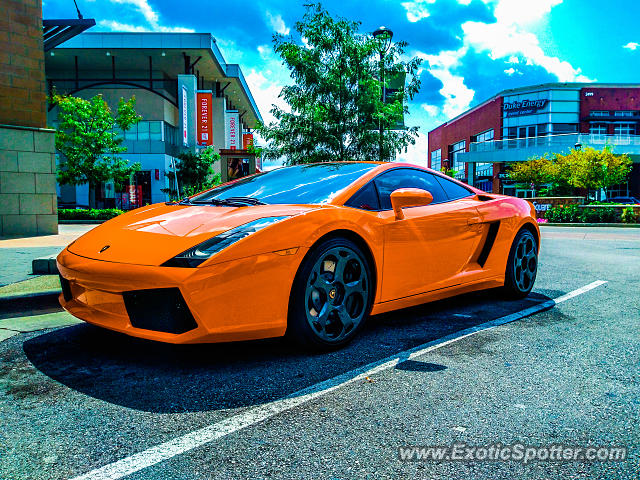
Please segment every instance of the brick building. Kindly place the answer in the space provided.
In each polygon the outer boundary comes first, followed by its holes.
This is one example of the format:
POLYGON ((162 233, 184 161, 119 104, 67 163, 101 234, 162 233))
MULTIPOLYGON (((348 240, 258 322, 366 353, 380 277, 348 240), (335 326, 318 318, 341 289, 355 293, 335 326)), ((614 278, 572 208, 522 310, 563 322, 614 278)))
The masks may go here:
POLYGON ((520 196, 530 196, 532 191, 521 189, 504 178, 504 167, 510 163, 549 153, 565 153, 577 146, 590 146, 600 149, 607 145, 616 153, 627 153, 635 163, 628 182, 609 190, 609 196, 640 196, 640 84, 565 83, 549 83, 506 90, 429 132, 428 137, 429 165, 437 170, 444 166, 456 170, 456 177, 483 190, 520 196))

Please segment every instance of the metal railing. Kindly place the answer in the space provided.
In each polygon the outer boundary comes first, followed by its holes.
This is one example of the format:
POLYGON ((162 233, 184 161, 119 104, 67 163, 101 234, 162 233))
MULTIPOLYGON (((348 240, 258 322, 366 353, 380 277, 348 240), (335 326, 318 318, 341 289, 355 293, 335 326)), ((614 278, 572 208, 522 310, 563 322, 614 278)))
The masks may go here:
POLYGON ((469 152, 489 152, 514 149, 547 147, 551 151, 573 147, 577 145, 599 148, 606 146, 618 147, 629 146, 640 148, 640 135, 611 135, 589 134, 562 134, 558 135, 551 135, 532 137, 512 139, 495 140, 483 142, 477 142, 469 144, 469 152))

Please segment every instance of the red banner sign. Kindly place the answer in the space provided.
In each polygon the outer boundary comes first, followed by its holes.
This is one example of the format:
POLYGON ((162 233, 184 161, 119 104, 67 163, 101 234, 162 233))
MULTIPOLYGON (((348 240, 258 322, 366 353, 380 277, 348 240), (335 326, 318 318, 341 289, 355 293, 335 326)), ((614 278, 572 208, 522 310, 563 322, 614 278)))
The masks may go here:
POLYGON ((205 146, 213 145, 212 126, 211 119, 212 97, 212 92, 197 92, 197 141, 198 145, 205 146))
POLYGON ((253 134, 249 133, 245 133, 247 134, 243 134, 242 139, 243 137, 243 148, 244 150, 248 149, 248 147, 253 145, 254 143, 253 134))

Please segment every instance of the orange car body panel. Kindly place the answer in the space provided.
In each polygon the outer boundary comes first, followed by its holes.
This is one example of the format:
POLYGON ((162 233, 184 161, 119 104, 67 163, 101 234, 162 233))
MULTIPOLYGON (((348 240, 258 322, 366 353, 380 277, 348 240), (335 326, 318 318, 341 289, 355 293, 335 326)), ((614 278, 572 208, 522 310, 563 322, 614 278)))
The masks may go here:
POLYGON ((69 281, 72 297, 68 302, 61 294, 60 302, 67 311, 89 323, 142 338, 173 343, 190 343, 236 341, 281 336, 286 332, 289 301, 293 280, 305 256, 317 241, 326 235, 339 231, 359 237, 371 256, 376 288, 372 314, 408 307, 475 290, 503 285, 508 252, 516 234, 526 223, 539 234, 533 206, 524 200, 482 192, 467 186, 477 195, 456 201, 403 209, 405 219, 397 220, 393 210, 374 212, 344 206, 345 202, 362 186, 383 171, 400 166, 418 167, 406 164, 381 164, 332 198, 331 203, 320 205, 262 205, 247 207, 220 207, 157 204, 135 210, 108 221, 84 235, 68 246, 57 258, 59 273, 69 281), (178 287, 197 324, 197 328, 179 335, 132 327, 121 293, 126 291, 178 287), (269 226, 224 249, 196 268, 167 267, 159 265, 180 253, 222 232, 257 219, 273 216, 290 216, 285 220, 269 226), (493 221, 501 223, 491 253, 482 266, 477 262, 493 221), (111 246, 100 253, 105 244, 111 246))

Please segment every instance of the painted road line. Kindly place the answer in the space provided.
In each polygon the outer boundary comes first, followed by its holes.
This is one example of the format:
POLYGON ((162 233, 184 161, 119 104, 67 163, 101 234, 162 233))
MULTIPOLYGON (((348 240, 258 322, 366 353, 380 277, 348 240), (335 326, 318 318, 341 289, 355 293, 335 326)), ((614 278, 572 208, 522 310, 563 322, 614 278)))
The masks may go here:
POLYGON ((186 434, 125 458, 91 471, 71 480, 114 480, 122 478, 161 462, 261 422, 269 418, 327 394, 342 387, 366 378, 379 372, 393 368, 398 364, 483 331, 518 320, 551 308, 558 304, 585 293, 608 282, 599 280, 561 296, 541 303, 520 311, 446 336, 347 372, 294 393, 287 397, 255 407, 247 409, 229 418, 186 434))

